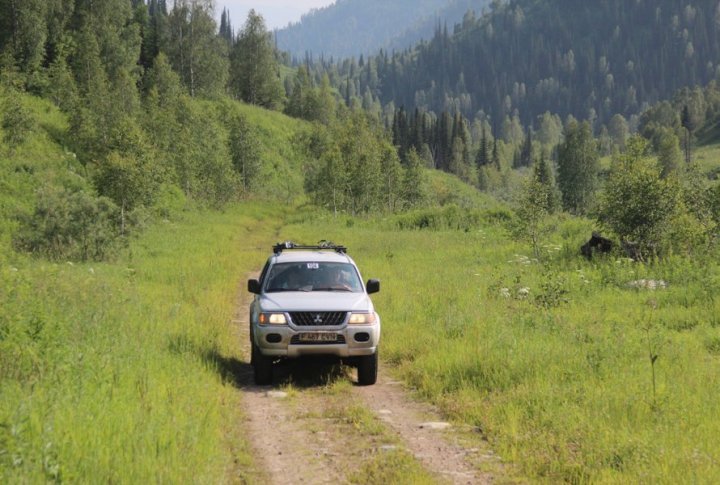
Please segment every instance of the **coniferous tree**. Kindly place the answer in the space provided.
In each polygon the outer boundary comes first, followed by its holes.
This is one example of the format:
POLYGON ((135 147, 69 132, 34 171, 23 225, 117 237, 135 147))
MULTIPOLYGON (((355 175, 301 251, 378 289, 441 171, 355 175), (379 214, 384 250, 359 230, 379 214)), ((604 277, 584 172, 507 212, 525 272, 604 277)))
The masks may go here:
POLYGON ((286 105, 285 113, 291 116, 308 120, 314 120, 317 103, 311 78, 305 66, 299 66, 295 75, 293 86, 286 105))
POLYGON ((10 53, 20 71, 27 75, 36 74, 41 67, 45 56, 45 44, 47 37, 46 21, 47 17, 47 3, 42 0, 0 0, 0 51, 6 51, 10 53))
POLYGON ((498 142, 496 137, 493 142, 492 159, 492 163, 495 168, 499 171, 501 170, 501 162, 498 147, 498 142))
POLYGON ((554 174, 548 161, 543 153, 541 153, 540 159, 535 162, 533 166, 533 176, 545 189, 547 193, 547 197, 545 199, 547 202, 546 211, 551 214, 557 211, 561 205, 560 194, 556 186, 554 174))
POLYGON ((140 63, 147 69, 151 68, 156 57, 162 52, 168 53, 169 47, 169 23, 167 7, 165 0, 150 0, 148 3, 146 24, 143 29, 141 55, 140 63))
POLYGON ((282 87, 278 74, 278 66, 270 34, 267 32, 263 18, 252 9, 248 15, 244 28, 239 34, 231 52, 231 66, 230 89, 233 95, 249 103, 269 108, 276 107, 280 103, 282 96, 282 87))
POLYGON ((78 92, 76 83, 71 70, 68 64, 64 53, 59 53, 48 67, 47 71, 48 83, 44 90, 43 94, 64 111, 69 112, 76 104, 78 100, 78 92))
POLYGON ((521 167, 528 167, 532 165, 533 159, 533 146, 532 133, 530 129, 528 129, 523 146, 520 152, 519 157, 518 165, 521 167))
POLYGON ((220 37, 224 39, 227 43, 230 48, 234 40, 234 35, 229 12, 227 8, 223 8, 219 32, 220 37))
POLYGON ((476 158, 476 164, 479 169, 488 165, 491 163, 488 144, 487 133, 485 127, 483 125, 479 149, 476 158))

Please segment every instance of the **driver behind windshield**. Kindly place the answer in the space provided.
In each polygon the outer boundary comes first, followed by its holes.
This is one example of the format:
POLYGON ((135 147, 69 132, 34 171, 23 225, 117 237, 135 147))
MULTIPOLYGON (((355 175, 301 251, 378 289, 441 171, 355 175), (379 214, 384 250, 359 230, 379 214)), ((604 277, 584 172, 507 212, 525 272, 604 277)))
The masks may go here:
POLYGON ((270 292, 293 291, 346 291, 357 292, 362 291, 362 285, 358 278, 340 264, 332 263, 318 265, 318 263, 304 263, 302 265, 281 263, 275 266, 271 272, 266 290, 270 292))

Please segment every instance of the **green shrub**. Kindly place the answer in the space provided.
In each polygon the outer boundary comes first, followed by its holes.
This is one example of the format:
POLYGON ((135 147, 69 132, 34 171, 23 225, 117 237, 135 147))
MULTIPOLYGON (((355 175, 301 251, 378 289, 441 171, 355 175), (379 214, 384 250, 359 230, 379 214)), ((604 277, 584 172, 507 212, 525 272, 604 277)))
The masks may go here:
POLYGON ((118 221, 119 209, 109 198, 99 197, 85 191, 70 191, 64 188, 48 186, 39 191, 35 208, 31 214, 20 217, 20 228, 13 240, 16 249, 42 255, 51 259, 90 260, 103 260, 112 254, 121 241, 118 221))
POLYGON ((670 230, 673 219, 677 216, 681 197, 681 187, 675 178, 661 178, 661 170, 656 160, 647 157, 647 142, 638 136, 628 141, 628 151, 615 161, 604 191, 602 195, 598 217, 601 223, 612 230, 624 241, 633 244, 637 249, 637 257, 642 260, 661 254, 665 250, 664 244, 667 240, 666 235, 670 230))
POLYGON ((3 141, 13 150, 25 142, 29 134, 35 126, 35 122, 28 109, 23 106, 19 100, 17 93, 11 93, 4 102, 2 120, 3 141))

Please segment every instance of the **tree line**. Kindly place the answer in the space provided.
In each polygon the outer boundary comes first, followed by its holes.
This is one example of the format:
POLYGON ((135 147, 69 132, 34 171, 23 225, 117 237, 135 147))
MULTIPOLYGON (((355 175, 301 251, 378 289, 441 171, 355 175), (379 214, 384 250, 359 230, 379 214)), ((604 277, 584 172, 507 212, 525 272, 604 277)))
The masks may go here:
POLYGON ((705 0, 690 3, 667 0, 652 2, 627 2, 620 0, 588 2, 513 0, 508 2, 492 2, 486 15, 477 16, 471 11, 452 29, 438 24, 432 39, 400 52, 383 52, 359 62, 324 62, 341 90, 347 86, 356 95, 362 97, 367 90, 384 106, 391 102, 411 110, 415 108, 433 112, 458 111, 471 120, 483 113, 499 124, 517 112, 523 125, 527 125, 550 106, 563 119, 570 115, 600 124, 607 124, 613 115, 621 114, 627 118, 638 113, 648 104, 667 98, 681 87, 707 83, 718 76, 717 58, 720 48, 717 1, 705 0))
POLYGON ((299 69, 294 75, 283 75, 282 56, 276 50, 262 18, 251 10, 245 24, 236 33, 227 11, 222 12, 219 27, 215 21, 213 0, 176 0, 170 8, 166 0, 109 0, 101 2, 74 0, 27 1, 0 0, 0 113, 5 121, 2 133, 10 150, 24 142, 33 122, 18 93, 25 92, 52 100, 69 119, 68 135, 60 141, 77 156, 85 182, 79 184, 49 181, 37 192, 34 212, 21 215, 22 229, 15 239, 16 247, 61 258, 103 259, 114 243, 130 234, 146 220, 148 211, 186 201, 217 207, 243 196, 254 195, 289 200, 302 193, 302 186, 290 172, 295 158, 306 156, 307 190, 318 203, 329 205, 321 174, 339 178, 333 189, 332 209, 356 213, 378 210, 394 210, 422 202, 422 174, 401 164, 386 132, 361 110, 340 106, 327 78, 318 84, 299 69), (287 154, 292 160, 269 163, 260 158, 260 134, 233 103, 234 99, 316 122, 313 136, 297 135, 298 153, 287 154), (305 145, 322 132, 328 141, 327 152, 305 145), (375 169, 394 174, 390 184, 375 169))
MULTIPOLYGON (((135 213, 172 194, 216 206, 258 190, 265 174, 254 129, 227 99, 233 98, 311 121, 314 127, 294 139, 304 160, 305 191, 316 203, 336 212, 362 213, 418 207, 427 200, 422 167, 451 172, 472 185, 510 201, 524 177, 545 187, 532 200, 546 200, 548 214, 558 208, 583 215, 597 209, 599 188, 613 177, 598 164, 600 155, 625 156, 631 133, 637 130, 650 142, 641 152, 660 161, 662 180, 685 172, 693 140, 718 117, 717 84, 679 90, 671 101, 661 102, 628 119, 616 112, 601 126, 596 115, 581 120, 546 111, 527 121, 516 107, 501 120, 481 110, 470 119, 456 102, 437 112, 419 105, 407 112, 401 101, 407 93, 399 83, 387 82, 390 71, 407 76, 411 66, 398 63, 402 56, 419 57, 430 47, 457 61, 461 56, 455 49, 474 33, 514 14, 523 33, 522 0, 493 5, 491 13, 478 20, 470 13, 452 38, 443 28, 430 43, 419 45, 418 51, 353 60, 313 62, 310 56, 292 72, 283 63, 289 60, 277 52, 260 16, 251 11, 243 28, 236 33, 225 10, 217 27, 211 0, 177 0, 170 9, 164 0, 136 0, 19 2, 0 0, 3 22, 0 26, 2 82, 9 90, 25 90, 52 100, 69 115, 69 141, 96 191, 97 203, 122 235, 132 227, 135 213), (380 89, 397 97, 382 106, 380 89)), ((38 195, 68 205, 84 203, 70 190, 49 190, 38 195)), ((31 232, 17 244, 26 248, 46 238, 48 228, 28 223, 31 232)), ((614 15, 639 7, 605 1, 603 8, 615 7, 614 15)), ((696 11, 685 10, 684 23, 705 18, 696 11)), ((531 8, 558 8, 558 2, 538 2, 531 8)), ((21 107, 4 111, 19 120, 24 118, 21 107)), ((462 72, 457 81, 467 86, 487 86, 480 81, 465 83, 462 72)), ((673 10, 659 10, 655 18, 656 23, 673 10)), ((452 64, 437 58, 450 76, 452 64)), ((43 219, 41 202, 35 218, 43 219)), ((582 14, 600 7, 585 6, 582 14)))

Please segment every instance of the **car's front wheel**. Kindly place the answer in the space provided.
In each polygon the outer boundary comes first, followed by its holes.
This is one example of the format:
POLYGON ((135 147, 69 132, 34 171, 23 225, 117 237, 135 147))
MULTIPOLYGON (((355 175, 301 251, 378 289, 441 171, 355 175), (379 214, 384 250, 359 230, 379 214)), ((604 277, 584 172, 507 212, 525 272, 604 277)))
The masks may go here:
POLYGON ((357 366, 358 384, 362 386, 375 384, 377 380, 378 360, 378 353, 377 351, 371 355, 358 357, 357 366))
POLYGON ((252 342, 252 350, 251 361, 254 373, 254 381, 256 385, 268 385, 272 383, 272 367, 273 361, 271 357, 265 356, 262 354, 256 345, 252 342))

